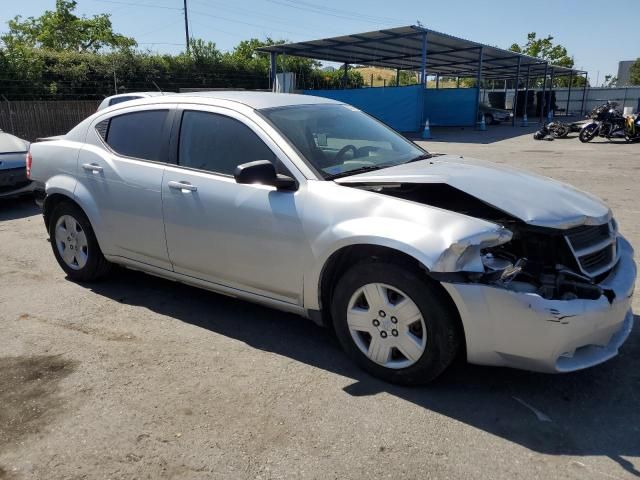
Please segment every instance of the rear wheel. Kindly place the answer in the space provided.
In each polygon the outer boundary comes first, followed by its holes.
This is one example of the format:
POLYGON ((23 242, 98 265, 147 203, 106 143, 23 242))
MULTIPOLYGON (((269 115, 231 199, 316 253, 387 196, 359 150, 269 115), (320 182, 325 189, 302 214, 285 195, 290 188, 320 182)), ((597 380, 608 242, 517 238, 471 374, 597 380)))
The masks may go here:
POLYGON ((500 122, 495 122, 493 115, 489 114, 485 114, 485 123, 491 125, 493 125, 500 122))
POLYGON ((457 318, 434 285, 418 273, 392 263, 367 261, 353 267, 344 274, 337 284, 332 304, 332 314, 336 333, 345 351, 364 369, 375 376, 390 382, 407 385, 414 385, 426 383, 434 379, 453 362, 462 341, 457 318))
POLYGON ((80 208, 69 202, 64 202, 57 205, 51 214, 49 226, 50 240, 54 255, 59 264, 71 279, 77 281, 91 281, 99 279, 109 272, 111 265, 103 256, 88 218, 80 208))

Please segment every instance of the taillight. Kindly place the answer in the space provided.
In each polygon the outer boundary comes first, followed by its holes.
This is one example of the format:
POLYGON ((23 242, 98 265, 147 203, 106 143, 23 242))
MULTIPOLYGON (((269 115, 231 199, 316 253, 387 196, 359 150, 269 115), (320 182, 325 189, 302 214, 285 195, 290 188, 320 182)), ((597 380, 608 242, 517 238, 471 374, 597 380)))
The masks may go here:
POLYGON ((28 179, 31 179, 32 158, 31 152, 29 150, 26 155, 26 175, 28 179))

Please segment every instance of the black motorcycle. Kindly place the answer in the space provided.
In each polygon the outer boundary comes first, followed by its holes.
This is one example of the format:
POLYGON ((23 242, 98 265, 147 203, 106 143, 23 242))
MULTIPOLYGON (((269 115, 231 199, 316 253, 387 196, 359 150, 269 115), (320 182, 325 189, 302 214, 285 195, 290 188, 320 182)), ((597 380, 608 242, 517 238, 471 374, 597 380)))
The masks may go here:
POLYGON ((589 123, 585 124, 580 131, 579 138, 581 142, 585 143, 590 141, 597 136, 604 137, 608 139, 615 138, 625 138, 626 123, 623 114, 617 108, 617 102, 608 102, 593 109, 588 117, 593 120, 589 123))

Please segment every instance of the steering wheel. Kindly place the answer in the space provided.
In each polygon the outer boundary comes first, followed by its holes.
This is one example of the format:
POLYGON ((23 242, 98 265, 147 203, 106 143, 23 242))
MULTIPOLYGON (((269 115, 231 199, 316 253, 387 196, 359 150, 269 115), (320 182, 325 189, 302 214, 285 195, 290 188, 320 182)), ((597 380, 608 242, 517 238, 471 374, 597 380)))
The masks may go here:
POLYGON ((341 148, 336 155, 334 159, 335 163, 340 163, 339 162, 346 153, 346 152, 350 150, 353 152, 353 156, 355 157, 357 153, 357 149, 354 145, 348 144, 341 148))
POLYGON ((378 151, 381 148, 374 146, 364 146, 357 149, 356 152, 355 156, 358 157, 369 156, 369 153, 378 151))

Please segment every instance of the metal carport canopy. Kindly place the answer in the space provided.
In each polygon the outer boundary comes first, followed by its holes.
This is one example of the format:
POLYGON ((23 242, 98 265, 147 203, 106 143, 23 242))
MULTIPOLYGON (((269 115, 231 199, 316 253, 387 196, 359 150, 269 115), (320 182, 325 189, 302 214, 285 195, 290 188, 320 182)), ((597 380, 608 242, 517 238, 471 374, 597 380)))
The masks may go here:
POLYGON ((418 26, 406 26, 324 39, 261 47, 257 51, 304 57, 347 64, 367 65, 405 70, 422 70, 424 44, 426 43, 426 75, 457 76, 478 76, 478 64, 482 65, 480 75, 485 79, 501 79, 516 78, 519 69, 521 75, 528 70, 530 77, 543 76, 552 68, 554 77, 563 76, 578 75, 586 72, 553 65, 549 65, 543 60, 471 41, 418 26), (482 52, 482 60, 480 63, 480 52, 482 52))

